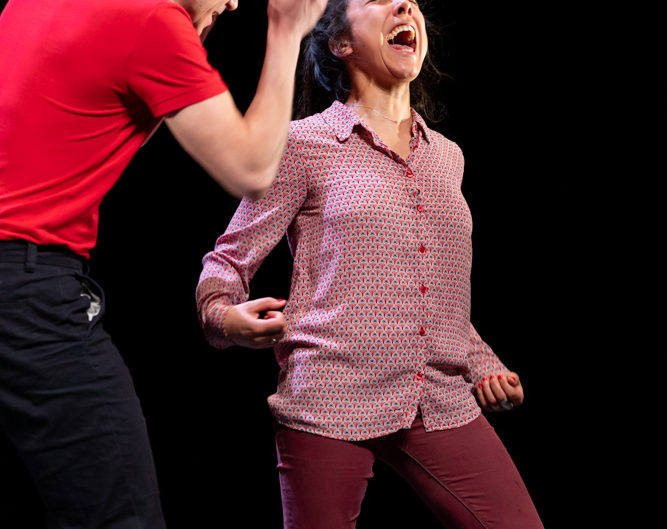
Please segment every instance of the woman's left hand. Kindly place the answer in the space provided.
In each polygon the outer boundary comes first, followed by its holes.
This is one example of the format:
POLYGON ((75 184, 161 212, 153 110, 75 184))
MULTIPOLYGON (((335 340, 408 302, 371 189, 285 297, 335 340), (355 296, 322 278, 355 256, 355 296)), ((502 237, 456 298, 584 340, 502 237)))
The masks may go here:
POLYGON ((524 397, 523 389, 518 375, 513 372, 506 372, 495 376, 485 377, 476 389, 476 393, 479 404, 485 410, 494 412, 507 411, 523 403, 524 397))

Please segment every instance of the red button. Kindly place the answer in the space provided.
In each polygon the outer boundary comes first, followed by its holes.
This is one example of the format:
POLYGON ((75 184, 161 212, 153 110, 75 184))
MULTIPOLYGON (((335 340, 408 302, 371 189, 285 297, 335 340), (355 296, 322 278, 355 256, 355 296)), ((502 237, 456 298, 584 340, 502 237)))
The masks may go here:
POLYGON ((419 288, 419 289, 422 294, 425 294, 427 290, 427 288, 423 283, 419 288))
POLYGON ((422 205, 418 205, 417 207, 417 211, 419 212, 423 212, 424 211, 424 207, 422 205))
POLYGON ((415 377, 417 380, 421 380, 423 379, 423 375, 421 373, 417 373, 415 376, 415 377))
POLYGON ((424 253, 426 251, 426 247, 422 244, 419 248, 419 252, 422 253, 424 253))
POLYGON ((412 173, 411 169, 408 169, 407 174, 408 177, 411 178, 414 176, 413 171, 412 173))
POLYGON ((422 326, 419 330, 419 334, 422 336, 424 336, 426 333, 424 326, 423 328, 422 326))

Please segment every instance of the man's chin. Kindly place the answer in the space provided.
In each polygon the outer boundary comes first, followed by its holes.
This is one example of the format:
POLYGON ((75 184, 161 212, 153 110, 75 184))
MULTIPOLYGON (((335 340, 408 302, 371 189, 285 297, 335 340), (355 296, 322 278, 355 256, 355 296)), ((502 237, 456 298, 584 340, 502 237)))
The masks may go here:
POLYGON ((212 18, 211 23, 203 28, 200 32, 200 36, 202 43, 213 28, 219 15, 218 14, 214 14, 212 18))

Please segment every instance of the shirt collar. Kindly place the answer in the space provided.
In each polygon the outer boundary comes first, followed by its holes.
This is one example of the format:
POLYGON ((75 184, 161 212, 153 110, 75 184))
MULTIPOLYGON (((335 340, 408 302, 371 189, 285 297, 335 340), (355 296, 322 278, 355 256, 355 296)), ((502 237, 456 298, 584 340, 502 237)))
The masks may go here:
MULTIPOLYGON (((336 100, 331 106, 322 113, 322 117, 331 127, 334 133, 340 142, 344 142, 348 140, 357 124, 372 133, 373 132, 355 111, 341 102, 336 100)), ((415 110, 411 108, 413 120, 413 133, 420 129, 426 141, 430 143, 429 136, 431 132, 423 119, 415 110)))

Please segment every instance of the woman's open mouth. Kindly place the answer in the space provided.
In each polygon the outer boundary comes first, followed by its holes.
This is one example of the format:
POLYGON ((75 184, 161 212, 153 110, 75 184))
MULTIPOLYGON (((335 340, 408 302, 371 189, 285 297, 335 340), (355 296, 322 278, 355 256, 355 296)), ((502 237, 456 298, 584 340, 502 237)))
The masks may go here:
POLYGON ((386 37, 388 44, 394 49, 398 51, 415 51, 416 47, 416 33, 413 27, 409 25, 400 25, 393 29, 386 37))

